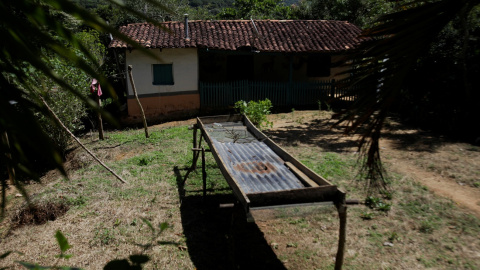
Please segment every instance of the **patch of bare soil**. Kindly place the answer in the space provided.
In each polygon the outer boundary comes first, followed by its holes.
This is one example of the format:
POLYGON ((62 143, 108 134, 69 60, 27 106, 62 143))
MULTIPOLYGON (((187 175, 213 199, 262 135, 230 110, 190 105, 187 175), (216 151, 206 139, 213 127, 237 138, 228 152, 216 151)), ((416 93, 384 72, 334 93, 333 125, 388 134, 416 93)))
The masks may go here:
POLYGON ((152 128, 158 129, 162 129, 174 127, 180 126, 193 125, 195 122, 196 124, 196 119, 187 119, 189 120, 176 121, 168 122, 152 126, 152 128))
POLYGON ((26 225, 39 225, 44 224, 48 221, 53 221, 67 212, 69 208, 67 204, 61 203, 55 203, 52 202, 44 204, 32 204, 24 208, 18 212, 16 214, 12 219, 12 227, 17 228, 26 225))

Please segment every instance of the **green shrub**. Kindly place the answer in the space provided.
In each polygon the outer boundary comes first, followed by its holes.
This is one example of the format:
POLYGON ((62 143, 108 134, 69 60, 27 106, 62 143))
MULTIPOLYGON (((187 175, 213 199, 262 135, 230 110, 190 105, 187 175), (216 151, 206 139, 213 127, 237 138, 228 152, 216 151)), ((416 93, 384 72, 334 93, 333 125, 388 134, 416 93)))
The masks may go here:
POLYGON ((239 113, 244 114, 251 120, 254 125, 261 129, 270 127, 274 126, 272 122, 268 121, 266 116, 270 114, 270 109, 273 107, 271 102, 268 98, 264 100, 256 101, 249 101, 248 103, 242 100, 235 102, 235 108, 239 113))
MULTIPOLYGON (((84 130, 83 119, 87 117, 87 113, 85 104, 81 99, 87 98, 90 93, 89 88, 92 79, 90 75, 77 67, 76 63, 69 62, 59 57, 52 56, 48 60, 49 67, 54 72, 78 91, 82 96, 82 98, 58 86, 56 82, 32 68, 30 71, 30 75, 37 83, 43 91, 43 95, 49 105, 65 126, 74 133, 84 130)), ((45 115, 39 112, 35 114, 45 132, 62 152, 65 152, 70 144, 71 138, 69 134, 59 126, 51 121, 51 117, 45 115)), ((89 51, 98 65, 102 65, 106 48, 101 44, 98 32, 93 30, 75 33, 75 36, 89 51)), ((74 51, 86 61, 91 61, 88 57, 77 50, 74 51)), ((48 55, 48 50, 44 52, 48 55)))
POLYGON ((389 203, 385 203, 381 198, 370 196, 368 196, 365 201, 365 205, 372 209, 379 211, 388 212, 391 210, 391 206, 393 206, 389 203))

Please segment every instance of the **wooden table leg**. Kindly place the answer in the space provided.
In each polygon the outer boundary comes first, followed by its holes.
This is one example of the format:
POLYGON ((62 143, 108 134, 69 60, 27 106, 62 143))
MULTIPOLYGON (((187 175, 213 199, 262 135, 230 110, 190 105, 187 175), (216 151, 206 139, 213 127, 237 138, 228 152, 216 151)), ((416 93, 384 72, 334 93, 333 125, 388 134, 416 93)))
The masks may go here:
POLYGON ((335 270, 341 270, 343 265, 344 259, 345 247, 346 237, 347 215, 347 209, 346 204, 342 203, 337 206, 338 213, 340 221, 339 236, 338 248, 336 257, 335 266, 335 270))
POLYGON ((205 155, 205 150, 202 146, 201 150, 202 158, 202 169, 203 187, 203 197, 205 200, 206 194, 206 180, 207 176, 206 172, 205 155))
POLYGON ((183 180, 182 185, 184 185, 187 179, 189 174, 194 170, 195 170, 197 166, 197 162, 200 154, 199 147, 201 146, 202 142, 203 134, 200 135, 200 138, 197 145, 197 131, 198 127, 195 125, 194 124, 193 131, 193 146, 192 150, 193 156, 192 165, 188 170, 183 180))

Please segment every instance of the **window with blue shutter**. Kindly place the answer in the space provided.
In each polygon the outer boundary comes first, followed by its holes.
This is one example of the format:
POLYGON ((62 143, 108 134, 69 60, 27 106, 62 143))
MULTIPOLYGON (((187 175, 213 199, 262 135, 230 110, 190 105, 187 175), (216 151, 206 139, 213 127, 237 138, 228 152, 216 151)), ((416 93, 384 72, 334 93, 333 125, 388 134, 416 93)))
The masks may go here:
POLYGON ((153 85, 173 85, 174 83, 173 77, 172 64, 153 64, 153 85))

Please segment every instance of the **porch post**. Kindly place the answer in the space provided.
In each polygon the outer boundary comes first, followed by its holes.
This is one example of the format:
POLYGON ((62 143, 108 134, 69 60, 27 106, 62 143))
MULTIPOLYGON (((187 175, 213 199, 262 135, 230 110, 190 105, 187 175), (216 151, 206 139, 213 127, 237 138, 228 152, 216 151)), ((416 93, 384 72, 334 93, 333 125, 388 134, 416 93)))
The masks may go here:
POLYGON ((288 105, 292 105, 293 104, 293 100, 292 98, 294 93, 293 92, 293 54, 290 54, 289 57, 289 80, 288 95, 288 99, 287 103, 288 105))
POLYGON ((331 99, 335 99, 336 98, 335 91, 336 93, 335 81, 336 83, 335 79, 332 79, 331 82, 331 99))

